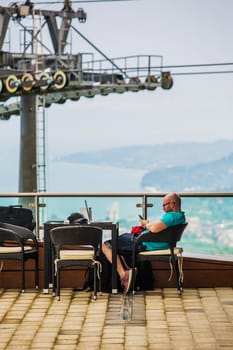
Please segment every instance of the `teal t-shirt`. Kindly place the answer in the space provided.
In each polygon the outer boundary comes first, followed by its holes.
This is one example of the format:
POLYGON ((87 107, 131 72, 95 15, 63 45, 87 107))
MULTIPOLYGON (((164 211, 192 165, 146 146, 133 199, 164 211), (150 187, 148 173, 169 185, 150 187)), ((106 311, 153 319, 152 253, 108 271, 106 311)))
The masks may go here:
MULTIPOLYGON (((179 212, 174 212, 170 211, 172 212, 166 212, 162 217, 160 220, 161 221, 168 227, 173 226, 180 224, 184 224, 186 221, 185 214, 183 211, 179 212)), ((143 246, 144 246, 146 250, 157 250, 168 249, 168 244, 165 242, 143 242, 143 246)), ((148 232, 148 230, 144 230, 142 234, 148 232)))

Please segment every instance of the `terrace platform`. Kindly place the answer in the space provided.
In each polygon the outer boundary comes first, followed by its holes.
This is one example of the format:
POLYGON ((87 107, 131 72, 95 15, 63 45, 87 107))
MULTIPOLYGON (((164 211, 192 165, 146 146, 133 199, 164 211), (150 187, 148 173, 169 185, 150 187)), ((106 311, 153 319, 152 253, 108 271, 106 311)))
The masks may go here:
MULTIPOLYGON (((204 288, 227 287, 233 287, 233 258, 204 256, 187 256, 184 254, 183 264, 184 278, 184 288, 204 288)), ((1 267, 0 278, 0 288, 7 289, 18 289, 21 285, 21 267, 19 261, 2 260, 3 263, 1 267)), ((174 275, 169 282, 169 277, 171 273, 169 263, 161 261, 156 261, 152 263, 152 269, 154 277, 154 288, 172 288, 176 286, 174 275)), ((86 267, 71 267, 61 272, 61 286, 64 288, 76 288, 81 289, 86 279, 86 267)), ((26 275, 25 273, 26 283, 26 288, 34 288, 34 261, 28 260, 25 265, 26 275)), ((39 248, 39 286, 42 290, 44 287, 44 245, 40 241, 39 248)))
POLYGON ((129 296, 132 308, 131 320, 123 320, 121 316, 122 294, 106 294, 98 295, 98 299, 93 301, 91 292, 77 291, 67 288, 61 289, 61 300, 57 301, 51 294, 44 294, 42 290, 27 289, 25 293, 21 293, 19 289, 0 289, 0 349, 23 349, 108 350, 146 350, 179 350, 206 350, 233 349, 233 287, 219 287, 217 288, 189 288, 185 289, 182 297, 178 295, 175 288, 159 288, 151 291, 141 292, 129 296))

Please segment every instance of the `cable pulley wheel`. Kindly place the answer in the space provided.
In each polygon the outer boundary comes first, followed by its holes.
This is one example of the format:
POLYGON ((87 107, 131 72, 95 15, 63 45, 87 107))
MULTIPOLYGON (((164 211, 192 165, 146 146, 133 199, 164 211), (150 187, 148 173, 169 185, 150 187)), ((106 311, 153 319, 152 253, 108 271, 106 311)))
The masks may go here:
POLYGON ((51 84, 53 80, 51 76, 47 72, 44 72, 40 73, 40 74, 38 78, 38 84, 41 90, 45 90, 48 89, 49 85, 51 84))
POLYGON ((173 85, 173 80, 171 75, 170 72, 162 72, 161 77, 161 86, 162 88, 168 90, 166 89, 171 89, 173 85))
POLYGON ((137 77, 132 77, 131 79, 130 77, 129 84, 136 85, 140 84, 141 82, 139 78, 137 77))
POLYGON ((18 88, 19 84, 19 81, 16 75, 10 75, 6 78, 5 83, 5 85, 8 92, 12 94, 16 92, 18 88))
POLYGON ((57 71, 54 75, 53 77, 54 81, 54 87, 59 90, 64 88, 66 86, 67 82, 67 78, 66 74, 62 71, 57 71))
POLYGON ((25 73, 22 77, 21 79, 22 85, 23 90, 27 92, 31 91, 33 87, 33 86, 35 83, 33 75, 30 73, 25 73))
POLYGON ((153 85, 159 82, 158 81, 157 77, 153 76, 154 75, 150 75, 148 76, 147 77, 145 81, 146 84, 148 84, 147 89, 150 90, 154 90, 158 87, 153 85))

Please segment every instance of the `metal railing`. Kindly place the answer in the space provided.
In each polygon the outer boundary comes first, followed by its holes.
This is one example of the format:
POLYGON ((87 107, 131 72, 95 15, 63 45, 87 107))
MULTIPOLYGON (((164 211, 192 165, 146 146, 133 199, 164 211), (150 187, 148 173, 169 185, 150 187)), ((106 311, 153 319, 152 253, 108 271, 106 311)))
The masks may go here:
POLYGON ((152 75, 159 77, 161 76, 162 69, 163 65, 163 57, 160 55, 135 55, 119 57, 104 59, 95 60, 93 55, 92 60, 84 60, 86 54, 82 54, 82 69, 87 72, 99 73, 100 75, 107 74, 114 76, 114 74, 122 74, 124 79, 135 77, 139 78, 144 79, 152 75))
MULTIPOLYGON (((138 213, 152 221, 160 218, 162 214, 162 199, 165 193, 55 193, 41 193, 12 193, 0 194, 0 206, 16 205, 20 204, 24 207, 32 209, 36 223, 35 233, 38 239, 43 239, 43 226, 46 221, 64 221, 72 212, 76 212, 85 207, 85 200, 92 209, 93 221, 106 221, 119 222, 120 232, 129 232, 132 227, 139 224, 138 213)), ((182 239, 182 244, 185 248, 184 250, 190 254, 202 253, 206 255, 217 255, 233 259, 233 193, 180 193, 182 200, 182 207, 186 214, 187 220, 189 224, 186 232, 182 239)))

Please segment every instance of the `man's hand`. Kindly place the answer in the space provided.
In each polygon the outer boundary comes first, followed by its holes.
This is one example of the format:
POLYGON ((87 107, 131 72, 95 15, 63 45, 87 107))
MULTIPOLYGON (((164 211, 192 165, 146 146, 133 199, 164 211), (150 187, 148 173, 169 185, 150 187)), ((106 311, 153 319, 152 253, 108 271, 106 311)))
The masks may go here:
POLYGON ((140 221, 142 227, 145 228, 146 228, 146 226, 149 222, 150 221, 144 219, 140 221))

